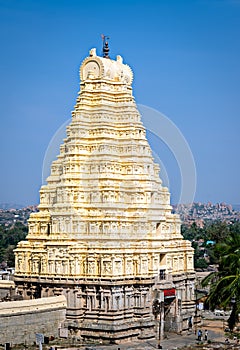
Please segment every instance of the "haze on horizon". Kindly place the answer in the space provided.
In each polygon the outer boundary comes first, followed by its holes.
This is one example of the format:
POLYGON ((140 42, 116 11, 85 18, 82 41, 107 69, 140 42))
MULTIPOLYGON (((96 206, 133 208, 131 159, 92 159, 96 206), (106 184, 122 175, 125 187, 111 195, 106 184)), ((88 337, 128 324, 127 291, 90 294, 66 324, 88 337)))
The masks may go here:
MULTIPOLYGON (((94 1, 90 3, 74 0, 62 0, 56 3, 52 0, 37 2, 26 0, 20 2, 16 0, 8 1, 0 0, 1 55, 0 60, 1 84, 0 89, 1 137, 0 141, 1 159, 0 186, 0 203, 16 203, 27 205, 39 203, 39 191, 42 181, 42 166, 45 153, 49 143, 54 134, 71 116, 79 89, 79 66, 92 47, 96 47, 99 55, 101 54, 101 34, 110 35, 110 57, 115 58, 119 53, 134 71, 133 93, 137 103, 153 108, 167 116, 181 132, 188 143, 195 161, 197 176, 197 189, 194 201, 203 202, 224 202, 232 204, 240 203, 239 192, 240 167, 239 160, 240 138, 240 103, 240 1, 236 0, 160 1, 123 1, 116 3, 108 1, 94 1)), ((164 180, 168 184, 172 195, 171 202, 175 203, 178 199, 181 183, 179 167, 174 157, 164 143, 154 138, 150 139, 161 162, 164 180)))

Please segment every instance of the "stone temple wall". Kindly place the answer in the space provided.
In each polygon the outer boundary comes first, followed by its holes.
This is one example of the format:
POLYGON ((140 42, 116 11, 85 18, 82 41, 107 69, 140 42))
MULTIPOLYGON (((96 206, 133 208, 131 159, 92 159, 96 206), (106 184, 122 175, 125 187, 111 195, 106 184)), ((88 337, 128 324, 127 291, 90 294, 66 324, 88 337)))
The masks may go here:
POLYGON ((67 302, 65 296, 53 297, 20 301, 0 302, 0 335, 1 333, 0 342, 2 344, 9 343, 13 345, 19 344, 32 345, 36 340, 36 333, 41 333, 47 336, 51 336, 58 337, 58 330, 65 319, 67 302))

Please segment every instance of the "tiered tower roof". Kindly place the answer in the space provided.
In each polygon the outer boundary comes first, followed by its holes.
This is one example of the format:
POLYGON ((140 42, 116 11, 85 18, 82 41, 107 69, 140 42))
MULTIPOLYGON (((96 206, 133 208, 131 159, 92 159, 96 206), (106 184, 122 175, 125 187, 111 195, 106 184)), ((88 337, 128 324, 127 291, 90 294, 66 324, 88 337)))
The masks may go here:
POLYGON ((29 232, 26 241, 20 242, 16 251, 17 258, 16 274, 51 276, 95 277, 154 276, 158 274, 160 265, 172 272, 193 271, 193 253, 189 242, 184 240, 180 232, 180 220, 178 215, 171 213, 170 196, 168 189, 163 186, 159 174, 159 165, 155 163, 146 137, 146 133, 132 93, 133 74, 131 68, 124 63, 121 55, 115 60, 96 56, 96 49, 91 49, 89 56, 83 62, 80 69, 80 90, 70 124, 67 128, 67 136, 60 148, 60 154, 51 166, 51 173, 47 180, 47 185, 41 186, 39 212, 31 214, 29 221, 29 232))

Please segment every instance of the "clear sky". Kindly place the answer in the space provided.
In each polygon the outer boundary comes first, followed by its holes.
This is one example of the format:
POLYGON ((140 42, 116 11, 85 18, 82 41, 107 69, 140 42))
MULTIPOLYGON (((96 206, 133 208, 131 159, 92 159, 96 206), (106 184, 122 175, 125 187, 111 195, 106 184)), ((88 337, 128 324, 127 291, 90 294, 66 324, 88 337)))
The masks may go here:
MULTIPOLYGON (((186 138, 195 160, 197 176, 197 189, 194 201, 213 202, 240 203, 239 181, 240 177, 240 26, 240 0, 188 0, 129 1, 33 0, 0 0, 0 74, 1 78, 0 95, 1 136, 0 141, 1 168, 0 175, 0 203, 10 202, 26 205, 37 204, 39 200, 39 191, 42 179, 42 164, 49 142, 56 131, 71 115, 79 89, 79 67, 81 62, 88 54, 90 48, 96 47, 99 54, 101 53, 101 34, 110 35, 110 54, 114 59, 117 54, 124 56, 124 61, 132 67, 135 77, 133 86, 136 102, 160 111, 172 121, 186 138)), ((167 165, 169 158, 163 147, 159 144, 159 153, 168 173, 172 202, 176 201, 179 183, 178 172, 171 171, 171 165, 167 165)))

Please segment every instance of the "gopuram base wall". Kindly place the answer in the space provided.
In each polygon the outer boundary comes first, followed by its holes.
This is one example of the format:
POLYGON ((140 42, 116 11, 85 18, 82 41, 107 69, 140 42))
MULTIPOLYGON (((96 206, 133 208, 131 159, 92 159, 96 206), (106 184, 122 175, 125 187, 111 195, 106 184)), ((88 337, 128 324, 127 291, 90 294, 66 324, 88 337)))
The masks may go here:
POLYGON ((175 277, 175 282, 172 276, 166 276, 161 280, 156 282, 156 278, 144 278, 114 279, 105 280, 99 279, 74 280, 61 278, 36 280, 35 282, 32 277, 31 282, 21 283, 20 279, 15 278, 18 292, 26 299, 48 297, 55 295, 64 295, 67 301, 66 317, 63 327, 69 329, 69 336, 79 337, 84 340, 97 340, 108 341, 111 343, 120 343, 127 340, 142 339, 142 340, 157 337, 158 321, 158 315, 153 315, 153 302, 160 291, 164 296, 164 291, 173 290, 175 294, 171 297, 164 297, 162 322, 163 326, 163 331, 180 332, 188 329, 189 325, 189 317, 194 317, 195 306, 194 295, 192 288, 192 284, 195 277, 195 273, 189 274, 184 273, 175 277))

